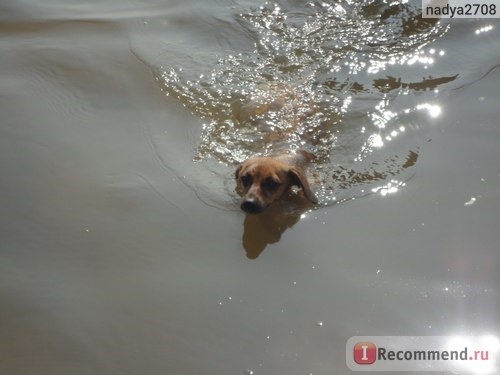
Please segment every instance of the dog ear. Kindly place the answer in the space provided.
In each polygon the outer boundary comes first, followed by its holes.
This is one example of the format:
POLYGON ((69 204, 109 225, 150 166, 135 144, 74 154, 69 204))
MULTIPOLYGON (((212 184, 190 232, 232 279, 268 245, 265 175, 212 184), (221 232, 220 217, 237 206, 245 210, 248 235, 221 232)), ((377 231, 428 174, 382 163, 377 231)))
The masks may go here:
POLYGON ((289 170, 293 184, 298 186, 302 188, 304 194, 307 199, 314 203, 318 203, 318 201, 311 189, 307 179, 304 173, 301 169, 293 167, 289 170))
POLYGON ((240 165, 235 171, 235 178, 238 179, 239 177, 240 172, 243 166, 244 165, 240 165))

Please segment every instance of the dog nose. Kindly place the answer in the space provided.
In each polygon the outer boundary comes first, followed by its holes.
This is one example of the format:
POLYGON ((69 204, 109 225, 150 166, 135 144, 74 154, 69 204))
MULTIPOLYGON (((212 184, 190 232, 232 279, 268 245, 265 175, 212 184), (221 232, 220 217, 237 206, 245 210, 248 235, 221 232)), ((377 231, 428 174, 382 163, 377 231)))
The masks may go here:
POLYGON ((255 214, 261 212, 262 208, 253 198, 249 198, 244 200, 241 204, 240 208, 244 211, 251 214, 255 214))

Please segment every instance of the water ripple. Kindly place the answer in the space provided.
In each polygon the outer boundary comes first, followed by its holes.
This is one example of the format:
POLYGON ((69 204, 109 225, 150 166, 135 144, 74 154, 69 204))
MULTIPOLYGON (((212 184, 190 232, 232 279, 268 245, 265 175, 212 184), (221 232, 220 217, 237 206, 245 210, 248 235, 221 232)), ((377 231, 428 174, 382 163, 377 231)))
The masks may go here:
POLYGON ((341 201, 375 191, 385 194, 396 191, 411 175, 419 153, 419 139, 416 135, 424 112, 431 116, 439 114, 440 107, 430 101, 432 90, 454 80, 458 75, 425 76, 424 72, 444 55, 427 48, 448 30, 448 26, 432 19, 421 19, 418 7, 404 2, 313 1, 300 6, 291 1, 267 2, 254 10, 232 13, 231 26, 250 38, 254 48, 230 51, 213 62, 196 61, 201 70, 193 77, 183 71, 184 66, 172 64, 152 64, 154 74, 162 89, 203 119, 203 127, 193 160, 200 162, 214 160, 223 165, 233 166, 256 154, 268 154, 280 149, 307 149, 317 156, 312 173, 320 200, 325 204, 341 201))

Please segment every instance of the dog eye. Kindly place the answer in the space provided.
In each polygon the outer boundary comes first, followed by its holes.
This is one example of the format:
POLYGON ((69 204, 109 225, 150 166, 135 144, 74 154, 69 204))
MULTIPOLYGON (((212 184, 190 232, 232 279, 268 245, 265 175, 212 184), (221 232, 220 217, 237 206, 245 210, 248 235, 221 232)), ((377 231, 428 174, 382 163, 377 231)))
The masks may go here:
POLYGON ((280 184, 280 183, 272 178, 266 178, 268 179, 264 180, 263 184, 262 184, 265 189, 270 190, 274 190, 278 188, 280 184))
POLYGON ((241 182, 244 187, 248 187, 251 183, 251 177, 247 174, 240 177, 241 182))

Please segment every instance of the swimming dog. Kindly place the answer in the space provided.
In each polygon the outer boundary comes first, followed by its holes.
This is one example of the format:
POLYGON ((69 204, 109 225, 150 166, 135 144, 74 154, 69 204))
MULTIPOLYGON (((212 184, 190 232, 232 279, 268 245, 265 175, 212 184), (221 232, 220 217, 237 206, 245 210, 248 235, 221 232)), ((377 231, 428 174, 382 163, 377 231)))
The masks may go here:
MULTIPOLYGON (((314 204, 318 202, 309 185, 305 172, 308 165, 314 158, 313 154, 304 150, 299 150, 294 152, 287 151, 267 156, 259 156, 250 158, 237 168, 235 175, 237 182, 237 189, 243 197, 240 207, 243 211, 253 214, 259 213, 289 192, 292 186, 297 186, 301 188, 305 197, 314 204)), ((288 84, 278 83, 259 84, 256 91, 251 97, 251 101, 235 106, 236 111, 233 113, 237 122, 241 123, 256 116, 271 112, 282 111, 281 121, 283 126, 267 130, 261 129, 265 139, 279 149, 294 132, 303 122, 307 117, 314 113, 314 108, 301 100, 293 87, 288 84)))
POLYGON ((248 159, 241 165, 237 169, 235 173, 238 188, 243 197, 240 208, 247 213, 254 214, 260 213, 274 202, 288 193, 292 186, 297 186, 301 188, 304 195, 310 202, 317 203, 317 199, 311 189, 305 173, 305 169, 312 159, 314 159, 314 155, 304 150, 299 150, 294 153, 286 153, 267 156, 259 156, 248 159))

